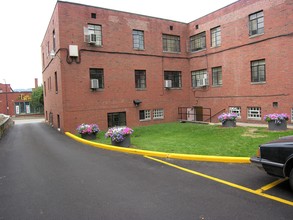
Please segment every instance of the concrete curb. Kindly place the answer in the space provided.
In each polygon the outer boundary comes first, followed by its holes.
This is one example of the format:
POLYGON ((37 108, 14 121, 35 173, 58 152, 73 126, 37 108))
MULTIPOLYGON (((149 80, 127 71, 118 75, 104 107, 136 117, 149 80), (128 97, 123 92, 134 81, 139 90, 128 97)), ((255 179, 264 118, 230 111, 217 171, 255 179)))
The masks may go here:
POLYGON ((146 156, 151 156, 163 158, 177 159, 184 160, 190 160, 199 161, 212 162, 233 163, 244 163, 249 164, 250 162, 250 158, 248 157, 238 157, 216 156, 197 155, 187 154, 183 154, 171 153, 161 152, 142 150, 130 148, 118 147, 113 146, 105 144, 98 143, 86 140, 78 137, 74 135, 69 132, 65 132, 66 135, 71 138, 81 143, 95 147, 113 151, 123 152, 124 153, 141 155, 146 156))

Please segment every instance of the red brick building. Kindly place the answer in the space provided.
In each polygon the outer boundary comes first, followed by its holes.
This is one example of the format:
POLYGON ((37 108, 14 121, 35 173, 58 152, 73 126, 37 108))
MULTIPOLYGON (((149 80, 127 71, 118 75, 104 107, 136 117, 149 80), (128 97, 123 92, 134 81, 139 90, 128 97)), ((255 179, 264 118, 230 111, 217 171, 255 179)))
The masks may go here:
MULTIPOLYGON (((38 115, 42 115, 43 113, 43 109, 33 107, 31 103, 32 99, 32 92, 30 91, 14 91, 11 86, 10 84, 4 84, 0 83, 0 114, 4 114, 12 116, 22 116, 33 115, 37 114, 38 115)), ((39 80, 35 79, 35 88, 39 87, 38 86, 38 81, 39 80)))
POLYGON ((75 132, 76 127, 82 123, 96 123, 104 130, 115 125, 127 125, 132 127, 157 123, 176 121, 180 119, 217 122, 218 115, 223 112, 233 111, 239 114, 238 121, 247 122, 264 123, 263 115, 276 112, 292 114, 293 104, 293 6, 292 1, 280 0, 241 0, 189 23, 184 23, 68 2, 57 2, 42 44, 44 97, 45 107, 45 116, 48 123, 61 130, 75 132))

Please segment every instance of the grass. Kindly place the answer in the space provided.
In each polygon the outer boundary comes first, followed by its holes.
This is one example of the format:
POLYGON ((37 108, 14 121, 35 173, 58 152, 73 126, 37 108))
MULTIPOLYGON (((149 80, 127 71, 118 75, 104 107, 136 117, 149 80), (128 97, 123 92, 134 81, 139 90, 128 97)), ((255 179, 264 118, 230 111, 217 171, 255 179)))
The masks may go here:
MULTIPOLYGON (((281 131, 268 131, 268 129, 264 127, 242 127, 238 126, 234 128, 224 128, 219 125, 209 125, 186 123, 169 123, 133 128, 134 132, 131 137, 132 148, 173 153, 193 154, 204 155, 249 157, 255 155, 258 148, 259 144, 265 143, 271 140, 277 139, 282 136, 292 135, 293 130, 281 131)), ((105 139, 104 136, 105 132, 100 132, 96 141, 97 143, 111 144, 110 139, 105 139)))

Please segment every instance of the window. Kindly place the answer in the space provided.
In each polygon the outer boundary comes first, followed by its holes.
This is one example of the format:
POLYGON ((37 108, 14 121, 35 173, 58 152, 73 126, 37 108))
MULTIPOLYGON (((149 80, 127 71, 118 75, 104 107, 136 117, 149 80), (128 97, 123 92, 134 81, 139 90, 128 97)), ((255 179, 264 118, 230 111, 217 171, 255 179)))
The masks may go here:
POLYGON ((264 16, 263 11, 262 11, 249 15, 249 34, 250 36, 264 33, 264 16))
POLYGON ((163 34, 163 51, 166 52, 180 52, 180 38, 179 36, 169 35, 163 34))
POLYGON ((208 85, 207 70, 205 68, 204 70, 200 70, 194 71, 191 72, 192 82, 192 86, 193 88, 198 87, 204 86, 208 85))
POLYGON ((248 107, 247 112, 247 118, 250 119, 254 119, 261 120, 261 108, 259 107, 248 107))
POLYGON ((216 28, 211 29, 211 47, 217 47, 221 45, 221 29, 220 27, 216 27, 216 28))
POLYGON ((100 89, 103 88, 104 88, 104 76, 103 69, 93 68, 91 68, 90 71, 90 80, 92 79, 96 79, 98 80, 98 84, 100 89))
POLYGON ((212 68, 212 72, 213 86, 217 86, 222 85, 222 67, 214 67, 216 68, 212 68))
POLYGON ((30 108, 30 102, 15 102, 15 106, 16 114, 29 114, 31 113, 30 108))
POLYGON ((111 128, 109 127, 120 126, 126 126, 126 112, 116 112, 112 113, 108 113, 107 115, 108 117, 108 127, 111 128))
POLYGON ((151 110, 140 110, 139 113, 139 120, 142 120, 140 121, 145 120, 151 120, 151 110))
POLYGON ((44 96, 46 96, 46 82, 44 80, 44 86, 43 84, 44 92, 44 96))
POLYGON ((265 60, 259 60, 255 61, 252 61, 251 64, 251 82, 265 82, 266 80, 265 64, 265 60))
POLYGON ((204 49, 206 48, 206 33, 204 32, 201 33, 190 37, 190 51, 192 52, 204 49))
POLYGON ((293 108, 291 108, 291 122, 293 122, 293 108))
POLYGON ((273 102, 272 104, 273 108, 278 108, 278 102, 273 102))
POLYGON ((140 89, 145 89, 146 87, 146 71, 144 70, 135 70, 135 88, 140 89))
POLYGON ((102 44, 102 27, 101 25, 97 25, 89 24, 88 26, 84 28, 84 37, 85 42, 92 44, 94 44, 98 46, 101 46, 102 44))
POLYGON ((171 80, 172 82, 172 88, 181 88, 181 72, 179 71, 165 71, 164 74, 164 80, 171 80))
POLYGON ((53 30, 53 51, 56 51, 56 39, 55 30, 53 30))
POLYGON ((133 48, 139 50, 144 50, 144 32, 139 30, 133 30, 132 34, 133 36, 133 48))
POLYGON ((153 119, 163 119, 164 117, 164 110, 162 109, 154 109, 153 112, 153 119))
POLYGON ((61 115, 57 114, 57 127, 59 131, 60 129, 60 116, 61 115))
POLYGON ((47 45, 47 58, 50 54, 50 44, 48 40, 47 45))
POLYGON ((51 91, 51 77, 49 77, 48 80, 48 91, 51 91))
POLYGON ((96 13, 91 13, 91 18, 96 19, 96 13))
POLYGON ((236 113, 237 114, 237 118, 241 118, 241 107, 229 107, 229 113, 236 113))
POLYGON ((58 84, 57 73, 56 71, 54 75, 55 77, 55 91, 57 95, 58 92, 58 84))

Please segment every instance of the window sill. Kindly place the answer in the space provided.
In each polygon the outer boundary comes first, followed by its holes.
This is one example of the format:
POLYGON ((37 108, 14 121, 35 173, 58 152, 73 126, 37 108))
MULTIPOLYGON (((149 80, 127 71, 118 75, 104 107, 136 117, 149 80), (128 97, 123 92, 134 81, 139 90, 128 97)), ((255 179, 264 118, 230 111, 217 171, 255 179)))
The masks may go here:
POLYGON ((253 38, 258 37, 264 35, 264 33, 262 33, 258 34, 250 35, 249 38, 253 38))
POLYGON ((165 118, 153 118, 153 120, 163 120, 165 118))
POLYGON ((221 45, 217 45, 215 46, 211 46, 211 49, 215 49, 221 47, 221 45))
POLYGON ((90 89, 92 93, 93 92, 103 92, 104 90, 104 88, 100 88, 98 89, 90 89))
POLYGON ((192 90, 204 89, 208 89, 206 88, 210 86, 208 85, 203 86, 193 87, 192 86, 192 90))
POLYGON ((181 54, 181 51, 177 52, 169 51, 163 51, 163 53, 167 53, 176 54, 181 54))
POLYGON ((152 120, 150 119, 141 119, 138 121, 143 122, 147 122, 152 120))
POLYGON ((136 48, 133 48, 133 50, 138 51, 145 51, 144 47, 143 49, 136 48))
POLYGON ((192 54, 199 52, 206 51, 208 49, 204 48, 203 49, 192 51, 189 52, 192 54))
POLYGON ((169 88, 165 88, 165 89, 170 90, 182 90, 182 87, 176 88, 178 87, 173 87, 169 88))
POLYGON ((147 91, 147 89, 145 88, 136 88, 136 91, 147 91))
POLYGON ((251 85, 261 85, 266 84, 265 80, 264 82, 251 82, 251 85))
POLYGON ((223 86, 221 85, 212 85, 213 88, 221 88, 223 86))
POLYGON ((248 116, 247 120, 251 120, 260 121, 262 119, 260 118, 249 118, 248 116))

